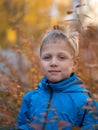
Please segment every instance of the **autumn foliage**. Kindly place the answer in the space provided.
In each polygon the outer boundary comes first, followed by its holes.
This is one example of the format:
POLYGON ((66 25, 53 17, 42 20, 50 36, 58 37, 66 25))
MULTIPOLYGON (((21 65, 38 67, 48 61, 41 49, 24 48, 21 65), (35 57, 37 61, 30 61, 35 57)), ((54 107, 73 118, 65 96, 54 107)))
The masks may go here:
POLYGON ((12 53, 13 58, 10 59, 9 57, 5 55, 0 53, 0 62, 4 63, 3 64, 1 69, 0 70, 0 107, 0 125, 3 124, 7 124, 11 125, 14 124, 16 117, 17 114, 20 106, 22 97, 23 97, 24 93, 32 89, 34 89, 37 87, 37 83, 40 81, 41 77, 41 72, 40 70, 38 57, 35 55, 33 49, 32 44, 28 43, 23 43, 21 49, 20 46, 16 46, 12 51, 10 50, 12 53), (14 59, 15 65, 13 62, 14 59))
MULTIPOLYGON (((40 9, 40 13, 38 14, 37 10, 36 13, 35 18, 28 15, 24 18, 25 14, 24 3, 20 3, 22 8, 17 8, 17 11, 20 10, 22 11, 19 14, 16 12, 11 13, 11 10, 13 6, 9 5, 6 0, 5 5, 10 12, 10 17, 10 18, 4 29, 2 26, 2 30, 1 30, 3 37, 1 43, 4 40, 5 34, 3 31, 6 27, 7 29, 11 28, 15 31, 16 39, 16 41, 5 41, 5 42, 10 44, 10 48, 8 52, 12 54, 12 57, 10 57, 2 51, 0 53, 0 65, 1 63, 0 70, 0 125, 12 125, 10 126, 16 125, 16 120, 17 114, 19 110, 22 98, 24 94, 25 93, 30 90, 35 89, 42 76, 41 72, 40 67, 37 49, 42 35, 50 23, 48 15, 45 15, 44 11, 48 12, 47 11, 46 7, 42 7, 46 10, 41 10, 41 7, 37 2, 35 3, 40 9), (27 33, 26 31, 22 25, 22 21, 25 26, 28 26, 29 30, 29 34, 27 29, 27 33), (44 14, 42 15, 42 19, 37 18, 36 16, 40 17, 40 14, 44 14), (15 18, 13 13, 17 14, 15 18), (36 22, 40 22, 39 23, 37 27, 36 22), (29 29, 32 27, 33 31, 29 29), (30 22, 31 21, 29 25, 28 18, 30 22), (44 22, 44 19, 48 19, 46 20, 44 22), (38 21, 41 20, 41 22, 38 21), (36 40, 34 38, 35 36, 36 40)), ((79 65, 77 69, 77 73, 84 81, 88 89, 91 90, 93 98, 97 100, 98 100, 98 95, 97 97, 98 89, 98 27, 93 25, 90 25, 85 28, 80 29, 79 24, 82 26, 80 22, 77 26, 77 30, 79 31, 80 35, 80 51, 79 58, 80 56, 79 65)), ((58 126, 62 127, 69 124, 63 121, 59 122, 58 126)), ((48 1, 44 4, 47 5, 51 3, 51 1, 48 1)), ((37 128, 41 126, 36 125, 36 124, 32 127, 37 128)), ((74 12, 72 11, 68 11, 68 15, 74 12)), ((3 14, 7 13, 4 10, 3 14)), ((81 6, 79 5, 76 7, 78 8, 81 6)), ((3 48, 6 45, 4 44, 3 48)), ((6 46, 9 48, 9 45, 6 46)), ((11 3, 14 4, 15 7, 15 3, 11 3)), ((12 31, 13 37, 14 35, 12 31)), ((29 5, 30 7, 30 2, 29 5)))

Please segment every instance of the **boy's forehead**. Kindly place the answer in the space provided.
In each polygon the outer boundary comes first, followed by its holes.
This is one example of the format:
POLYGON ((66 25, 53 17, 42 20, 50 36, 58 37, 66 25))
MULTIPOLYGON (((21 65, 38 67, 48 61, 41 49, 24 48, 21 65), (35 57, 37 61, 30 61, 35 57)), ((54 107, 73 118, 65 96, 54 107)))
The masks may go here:
POLYGON ((72 55, 73 55, 73 50, 67 42, 63 40, 59 40, 55 41, 53 39, 53 41, 45 43, 44 43, 42 48, 41 53, 54 52, 58 53, 58 52, 62 53, 61 52, 63 53, 67 51, 68 52, 72 55))
POLYGON ((53 47, 64 46, 66 45, 66 42, 62 40, 51 40, 43 44, 43 48, 49 47, 53 47))
POLYGON ((43 45, 42 50, 42 51, 49 50, 53 50, 55 51, 60 50, 64 50, 62 51, 66 50, 70 50, 70 49, 69 45, 64 42, 65 41, 61 41, 55 42, 56 41, 52 41, 48 43, 43 45))
POLYGON ((57 39, 54 39, 46 41, 43 45, 43 47, 46 46, 53 46, 64 45, 65 46, 67 42, 68 41, 57 39))

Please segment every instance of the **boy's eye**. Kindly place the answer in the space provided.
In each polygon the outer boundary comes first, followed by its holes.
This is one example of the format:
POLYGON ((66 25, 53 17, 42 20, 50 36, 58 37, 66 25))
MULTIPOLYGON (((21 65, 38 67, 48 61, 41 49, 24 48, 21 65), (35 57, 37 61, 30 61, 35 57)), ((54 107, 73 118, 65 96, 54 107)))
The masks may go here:
POLYGON ((59 59, 63 60, 68 59, 67 57, 63 56, 59 56, 59 59))
POLYGON ((44 56, 43 58, 44 60, 48 60, 52 57, 50 56, 44 56))
POLYGON ((61 59, 67 59, 63 56, 60 56, 61 59))

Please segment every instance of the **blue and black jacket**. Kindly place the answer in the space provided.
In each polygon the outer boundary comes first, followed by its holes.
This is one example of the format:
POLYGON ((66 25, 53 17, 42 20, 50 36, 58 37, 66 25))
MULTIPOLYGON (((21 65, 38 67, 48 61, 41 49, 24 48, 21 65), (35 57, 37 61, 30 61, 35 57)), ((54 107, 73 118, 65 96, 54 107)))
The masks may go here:
POLYGON ((50 129, 57 130, 61 129, 64 130, 72 130, 72 128, 74 125, 78 127, 81 127, 81 130, 92 130, 94 129, 93 126, 95 124, 95 120, 91 111, 89 111, 89 106, 88 109, 84 109, 87 104, 87 100, 89 97, 89 92, 83 87, 79 87, 83 84, 80 78, 77 77, 76 73, 73 73, 70 78, 67 79, 60 82, 54 83, 55 84, 50 84, 47 82, 47 78, 44 77, 38 85, 38 89, 27 92, 24 96, 20 110, 17 118, 18 124, 17 128, 20 130, 52 130, 50 129))

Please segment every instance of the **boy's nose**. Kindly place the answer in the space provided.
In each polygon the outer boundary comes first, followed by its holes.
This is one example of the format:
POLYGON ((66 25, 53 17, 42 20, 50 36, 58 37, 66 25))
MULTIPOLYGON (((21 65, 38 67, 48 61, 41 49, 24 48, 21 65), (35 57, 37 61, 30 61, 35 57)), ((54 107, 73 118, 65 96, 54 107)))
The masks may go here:
POLYGON ((55 58, 54 57, 51 61, 51 66, 57 66, 57 59, 55 58))

